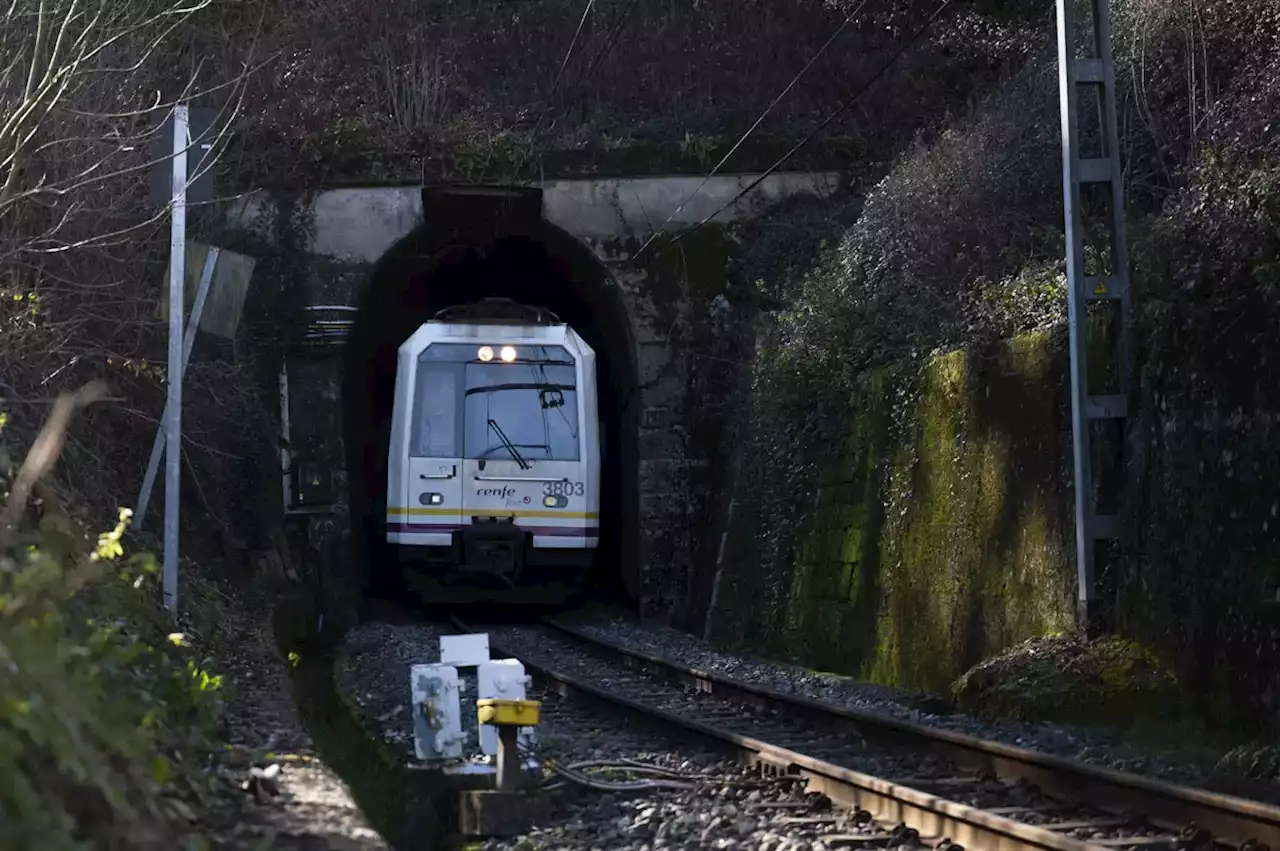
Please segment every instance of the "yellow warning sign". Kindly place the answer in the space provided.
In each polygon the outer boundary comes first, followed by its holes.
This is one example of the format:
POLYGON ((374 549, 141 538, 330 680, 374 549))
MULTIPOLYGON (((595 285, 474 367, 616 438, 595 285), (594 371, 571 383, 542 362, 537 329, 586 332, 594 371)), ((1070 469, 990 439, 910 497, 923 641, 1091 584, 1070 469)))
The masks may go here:
POLYGON ((1099 296, 1104 296, 1108 294, 1108 289, 1104 280, 1099 279, 1096 284, 1094 290, 1094 295, 1099 296))

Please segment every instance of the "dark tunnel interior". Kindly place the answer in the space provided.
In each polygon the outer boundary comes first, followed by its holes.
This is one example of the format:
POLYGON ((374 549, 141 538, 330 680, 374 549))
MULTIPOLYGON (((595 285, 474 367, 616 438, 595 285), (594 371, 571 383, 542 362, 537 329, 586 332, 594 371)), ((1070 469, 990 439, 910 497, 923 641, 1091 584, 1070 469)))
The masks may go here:
POLYGON ((502 209, 503 196, 477 198, 468 193, 427 200, 427 224, 392 248, 374 273, 363 294, 346 349, 343 384, 344 433, 353 551, 366 593, 384 593, 397 582, 376 507, 385 494, 398 346, 440 309, 489 297, 503 297, 548 309, 576 330, 597 354, 597 393, 601 412, 601 537, 586 589, 594 597, 622 601, 633 599, 638 545, 637 380, 630 323, 619 293, 592 251, 536 214, 520 217, 502 209))

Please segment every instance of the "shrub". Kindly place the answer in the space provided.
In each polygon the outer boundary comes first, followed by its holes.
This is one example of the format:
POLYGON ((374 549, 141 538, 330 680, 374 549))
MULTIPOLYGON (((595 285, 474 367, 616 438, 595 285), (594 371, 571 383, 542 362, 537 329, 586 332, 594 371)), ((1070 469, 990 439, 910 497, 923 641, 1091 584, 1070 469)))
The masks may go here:
POLYGON ((1022 721, 1054 721, 1127 725, 1148 720, 1170 720, 1176 717, 1180 706, 1177 683, 1149 650, 1132 641, 1114 637, 1091 641, 1075 636, 1031 638, 997 657, 975 666, 955 681, 950 691, 959 708, 983 718, 1009 718, 1022 721))
MULTIPOLYGON (((1186 690, 1211 697, 1207 715, 1275 718, 1278 635, 1274 610, 1275 493, 1273 330, 1280 306, 1280 135, 1274 118, 1280 99, 1280 6, 1266 0, 1229 0, 1206 7, 1165 0, 1121 0, 1114 5, 1114 53, 1135 298, 1136 393, 1124 506, 1130 518, 1121 566, 1103 580, 1116 586, 1120 624, 1174 665, 1186 690)), ((742 271, 774 308, 752 364, 750 397, 743 401, 747 497, 738 514, 751 518, 742 600, 787 591, 813 512, 813 486, 819 472, 840 469, 862 412, 848 410, 851 390, 883 364, 896 363, 907 376, 935 350, 961 346, 980 353, 987 339, 1060 324, 1065 314, 1058 102, 1053 21, 1047 16, 1035 39, 1042 49, 1021 69, 940 130, 924 126, 915 144, 899 152, 884 178, 866 193, 820 213, 762 224, 742 271)), ((905 389, 894 396, 886 450, 919 408, 905 389)), ((876 460, 886 471, 901 463, 906 481, 927 471, 916 456, 876 460)), ((1052 514, 1069 518, 1070 492, 1054 487, 1045 502, 1052 514)), ((1063 470, 1069 470, 1069 443, 1063 435, 1059 451, 1063 470)), ((1062 369, 1034 380, 1066 382, 1062 369)), ((978 400, 992 388, 976 383, 968 388, 978 400)), ((1026 562, 1010 561, 1009 576, 1019 576, 1026 562)), ((1017 421, 1000 426, 1020 435, 1017 421)), ((839 599, 829 609, 852 611, 839 599)), ((900 569, 892 557, 885 574, 900 569)))
MULTIPOLYGON (((190 789, 217 740, 221 713, 220 681, 180 635, 169 631, 166 615, 156 606, 155 560, 145 552, 126 556, 120 543, 131 514, 122 509, 117 527, 99 536, 96 547, 46 494, 37 517, 26 511, 11 535, 0 529, 0 766, 0 847, 14 851, 69 851, 86 848, 174 848, 167 820, 185 807, 176 796, 190 789)), ((14 471, 0 467, 0 483, 8 493, 14 471)))

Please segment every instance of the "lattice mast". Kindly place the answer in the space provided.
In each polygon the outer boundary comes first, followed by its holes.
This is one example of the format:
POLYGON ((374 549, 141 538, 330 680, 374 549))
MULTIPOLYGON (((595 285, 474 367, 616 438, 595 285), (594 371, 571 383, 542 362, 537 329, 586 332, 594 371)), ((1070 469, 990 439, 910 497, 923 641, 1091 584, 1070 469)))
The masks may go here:
MULTIPOLYGON (((1116 115, 1116 91, 1108 0, 1057 0, 1065 226, 1068 293, 1078 586, 1077 610, 1080 626, 1094 631, 1102 626, 1096 568, 1101 554, 1115 551, 1105 545, 1118 539, 1118 475, 1103 483, 1094 478, 1100 467, 1098 455, 1109 427, 1113 438, 1110 444, 1119 455, 1124 444, 1131 379, 1131 296, 1128 252, 1125 234, 1123 180, 1116 115), (1086 331, 1103 331, 1098 320, 1105 316, 1112 320, 1112 333, 1101 333, 1087 342, 1086 331), (1082 99, 1086 106, 1096 104, 1096 117, 1081 112, 1082 99), (1106 245, 1092 241, 1100 224, 1106 245), (1086 257, 1086 238, 1096 250, 1086 257)), ((1114 470, 1123 471, 1123 460, 1118 458, 1114 470)))

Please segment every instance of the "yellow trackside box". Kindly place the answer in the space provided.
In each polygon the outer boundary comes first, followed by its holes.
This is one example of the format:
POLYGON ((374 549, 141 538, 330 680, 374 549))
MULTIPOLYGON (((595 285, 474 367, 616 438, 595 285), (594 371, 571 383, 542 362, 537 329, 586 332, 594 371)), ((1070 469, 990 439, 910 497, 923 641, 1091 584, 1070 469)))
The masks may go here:
POLYGON ((476 700, 479 724, 501 726, 536 726, 539 721, 540 702, 535 700, 490 699, 476 700))

